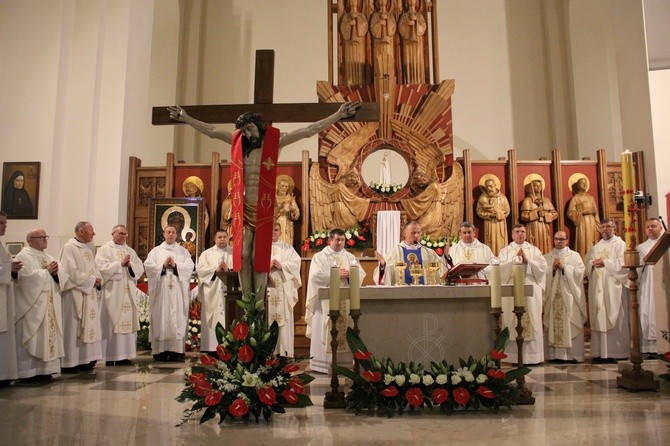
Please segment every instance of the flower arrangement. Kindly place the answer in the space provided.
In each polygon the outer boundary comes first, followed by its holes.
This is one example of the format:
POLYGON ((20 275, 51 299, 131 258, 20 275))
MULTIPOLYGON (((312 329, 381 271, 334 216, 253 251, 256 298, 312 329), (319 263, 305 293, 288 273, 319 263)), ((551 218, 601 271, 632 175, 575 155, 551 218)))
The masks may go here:
POLYGON ((370 189, 380 194, 387 195, 391 195, 397 192, 404 187, 402 184, 386 184, 371 182, 369 185, 370 189))
POLYGON ((450 237, 434 240, 429 236, 422 236, 420 243, 425 247, 433 249, 438 256, 442 256, 445 251, 445 247, 450 245, 456 240, 457 242, 457 237, 450 237))
MULTIPOLYGON (((670 384, 670 351, 666 352, 667 353, 657 355, 658 359, 663 361, 667 363, 666 365, 667 369, 666 373, 660 374, 658 376, 670 384)), ((670 343, 670 331, 661 330, 662 336, 666 341, 670 343)))
POLYGON ((444 360, 439 363, 431 363, 430 370, 426 369, 424 365, 411 362, 407 364, 401 362, 396 364, 389 358, 376 359, 367 349, 358 335, 350 327, 347 331, 347 341, 356 361, 360 366, 362 371, 361 376, 342 366, 336 366, 336 371, 354 381, 346 398, 347 408, 355 410, 356 414, 366 411, 370 415, 375 415, 392 417, 395 413, 402 414, 407 408, 411 411, 425 406, 432 410, 435 406, 442 412, 450 414, 456 410, 471 410, 487 409, 496 411, 501 407, 509 407, 513 404, 518 391, 515 385, 511 384, 515 379, 530 372, 527 367, 504 371, 500 367, 500 361, 507 356, 502 352, 509 339, 509 329, 504 329, 497 338, 494 349, 477 361, 471 355, 467 360, 459 359, 459 365, 450 365, 444 360))
POLYGON ((201 327, 201 308, 202 310, 201 302, 196 298, 192 298, 189 303, 188 324, 187 338, 185 347, 187 351, 200 351, 201 327))
MULTIPOLYGON (((346 249, 364 249, 371 246, 371 238, 369 230, 365 227, 357 227, 344 230, 346 239, 345 246, 346 249)), ((305 239, 303 243, 303 251, 314 250, 319 251, 328 245, 328 231, 323 230, 319 230, 314 232, 311 236, 305 239)))
POLYGON ((136 344, 138 350, 148 350, 151 348, 151 344, 149 340, 149 310, 148 295, 138 290, 137 295, 138 315, 140 328, 137 334, 137 340, 136 344))
POLYGON ((274 413, 285 413, 284 405, 301 408, 312 405, 310 397, 304 394, 305 385, 314 379, 310 374, 298 373, 299 367, 296 363, 304 358, 291 358, 273 354, 278 340, 278 327, 276 320, 269 328, 264 318, 263 298, 250 294, 245 296, 237 303, 244 311, 242 318, 233 322, 230 329, 225 329, 219 324, 215 330, 219 344, 216 351, 216 357, 205 354, 199 356, 196 364, 186 371, 185 387, 176 399, 180 402, 195 402, 185 412, 181 425, 197 412, 204 411, 200 419, 201 424, 219 415, 221 423, 228 417, 232 419, 238 418, 247 421, 253 415, 258 423, 260 416, 269 421, 274 413))

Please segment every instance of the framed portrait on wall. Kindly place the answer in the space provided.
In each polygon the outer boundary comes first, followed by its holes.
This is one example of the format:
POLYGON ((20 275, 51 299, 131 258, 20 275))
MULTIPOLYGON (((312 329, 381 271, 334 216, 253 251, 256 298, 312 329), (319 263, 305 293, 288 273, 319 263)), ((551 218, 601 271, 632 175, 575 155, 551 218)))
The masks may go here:
POLYGON ((149 204, 149 232, 150 250, 164 242, 163 231, 166 226, 174 226, 177 231, 177 242, 188 250, 196 264, 198 256, 204 249, 205 237, 204 214, 205 203, 203 197, 190 198, 151 198, 149 204))
POLYGON ((10 219, 38 219, 38 213, 39 190, 40 168, 40 162, 3 162, 2 187, 2 200, 0 208, 7 213, 10 219))

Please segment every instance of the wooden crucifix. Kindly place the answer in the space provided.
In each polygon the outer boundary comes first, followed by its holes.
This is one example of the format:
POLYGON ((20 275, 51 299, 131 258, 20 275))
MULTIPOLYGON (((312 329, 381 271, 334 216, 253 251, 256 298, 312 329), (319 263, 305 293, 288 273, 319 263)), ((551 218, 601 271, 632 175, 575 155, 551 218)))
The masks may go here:
MULTIPOLYGON (((184 106, 182 107, 190 116, 201 121, 209 123, 234 123, 238 116, 246 112, 260 113, 266 122, 314 122, 324 118, 336 112, 340 108, 341 103, 297 103, 273 104, 274 50, 256 50, 254 98, 254 104, 210 105, 184 106)), ((364 102, 353 117, 344 120, 346 121, 379 121, 379 105, 374 102, 364 102)), ((181 123, 170 118, 167 106, 152 107, 152 125, 172 125, 181 123)))

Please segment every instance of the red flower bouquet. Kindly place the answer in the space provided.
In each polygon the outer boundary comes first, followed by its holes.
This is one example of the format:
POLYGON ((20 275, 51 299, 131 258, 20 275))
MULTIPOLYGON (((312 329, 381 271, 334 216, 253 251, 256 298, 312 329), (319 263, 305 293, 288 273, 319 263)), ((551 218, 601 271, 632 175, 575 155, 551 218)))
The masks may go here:
POLYGON ((216 332, 219 345, 216 350, 216 357, 204 354, 199 356, 196 362, 187 373, 184 388, 177 398, 179 402, 193 402, 190 408, 186 409, 181 424, 187 422, 193 414, 203 411, 200 421, 202 423, 218 416, 222 421, 227 418, 239 418, 246 420, 253 416, 257 422, 261 416, 268 421, 274 413, 285 413, 284 406, 304 407, 312 404, 310 397, 304 393, 306 385, 315 378, 307 374, 300 373, 298 364, 303 358, 289 358, 273 354, 278 338, 278 327, 275 321, 269 328, 265 321, 263 308, 254 295, 243 296, 240 303, 245 312, 241 320, 233 322, 232 329, 225 329, 219 325, 216 332))

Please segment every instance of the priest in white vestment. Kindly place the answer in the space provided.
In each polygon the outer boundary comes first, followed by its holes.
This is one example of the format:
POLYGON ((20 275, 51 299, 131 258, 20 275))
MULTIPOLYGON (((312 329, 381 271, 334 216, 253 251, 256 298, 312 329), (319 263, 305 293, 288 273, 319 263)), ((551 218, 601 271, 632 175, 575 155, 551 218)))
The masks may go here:
POLYGON ((293 310, 298 300, 298 290, 302 284, 300 272, 301 260, 300 256, 293 247, 280 240, 281 228, 280 224, 275 224, 273 231, 273 238, 271 258, 271 268, 268 281, 268 290, 267 309, 268 323, 272 324, 275 320, 279 327, 279 335, 275 353, 290 357, 294 357, 294 315, 293 310))
POLYGON ((137 352, 137 333, 139 329, 138 298, 137 282, 144 273, 143 263, 134 250, 126 244, 128 232, 124 225, 115 225, 112 232, 112 239, 98 249, 95 260, 102 277, 102 292, 101 323, 103 335, 102 344, 102 352, 107 365, 129 365, 136 356, 137 352))
MULTIPOLYGON (((522 317, 522 323, 524 340, 523 347, 523 362, 530 365, 543 363, 544 359, 543 330, 542 323, 542 303, 545 286, 545 276, 547 268, 546 260, 539 249, 526 241, 526 229, 524 225, 516 224, 512 230, 512 243, 501 249, 499 256, 501 264, 501 283, 506 284, 513 284, 513 266, 516 257, 525 265, 525 285, 532 285, 533 295, 525 297, 526 305, 526 311, 522 317)), ((503 297, 502 304, 504 326, 509 328, 510 333, 516 333, 515 328, 517 324, 516 317, 513 312, 513 299, 509 297, 503 297)), ((515 342, 510 342, 505 351, 510 362, 518 363, 518 349, 515 342)))
POLYGON ((546 330, 545 359, 550 360, 584 362, 584 324, 586 320, 586 307, 583 284, 585 267, 579 253, 568 248, 568 235, 563 231, 559 231, 554 234, 554 249, 544 256, 548 266, 546 274, 546 290, 544 296, 544 324, 546 330))
POLYGON ((177 233, 175 228, 171 226, 166 226, 163 232, 164 242, 150 251, 144 264, 149 286, 150 330, 149 337, 152 347, 152 353, 156 360, 180 361, 184 358, 185 344, 188 326, 189 294, 189 282, 194 269, 194 264, 188 250, 176 243, 177 233))
POLYGON ((422 285, 429 283, 428 276, 429 272, 426 266, 430 263, 436 264, 438 271, 434 273, 437 281, 446 276, 447 268, 444 259, 438 256, 435 251, 420 244, 422 231, 420 223, 412 221, 405 226, 403 233, 403 239, 398 245, 382 256, 379 252, 375 254, 379 263, 373 274, 375 284, 382 285, 396 285, 399 280, 403 283, 408 285, 414 282, 410 272, 410 265, 417 264, 422 267, 423 273, 419 279, 419 283, 422 285), (403 262, 406 266, 402 273, 405 277, 399 277, 400 270, 396 268, 396 264, 403 262))
MULTIPOLYGON (((656 311, 654 287, 654 279, 658 280, 662 280, 660 269, 655 277, 654 270, 654 265, 645 265, 638 270, 639 278, 639 290, 638 294, 640 327, 640 351, 643 353, 657 353, 657 345, 658 333, 656 325, 656 311)), ((656 218, 649 218, 645 224, 645 233, 648 239, 637 247, 642 262, 657 242, 664 231, 660 220, 656 218)))
POLYGON ((18 285, 15 289, 16 309, 15 326, 17 342, 18 366, 19 378, 31 380, 50 380, 53 373, 60 373, 61 360, 64 356, 62 305, 60 291, 60 283, 68 283, 68 275, 60 266, 55 258, 44 252, 48 245, 48 237, 44 229, 35 229, 28 232, 26 239, 28 244, 15 258, 24 264, 19 274, 18 285))
POLYGON ((590 249, 585 259, 586 275, 589 280, 588 297, 590 326, 591 330, 591 355, 592 359, 613 361, 628 358, 631 350, 631 341, 629 324, 628 279, 628 269, 624 268, 624 253, 626 249, 625 242, 619 237, 614 235, 616 227, 614 221, 610 219, 604 219, 600 225, 601 240, 590 249))
MULTIPOLYGON (((475 236, 475 228, 473 224, 469 222, 463 222, 459 227, 459 241, 449 248, 449 255, 454 266, 461 264, 490 264, 494 256, 490 247, 480 242, 475 236)), ((490 265, 477 273, 476 277, 480 279, 488 279, 490 265)))
POLYGON ((92 370, 98 360, 102 359, 101 340, 100 307, 101 303, 99 292, 102 280, 94 259, 94 255, 88 245, 96 234, 90 222, 80 221, 75 227, 75 236, 63 245, 59 254, 60 267, 68 274, 68 282, 60 284, 63 310, 63 332, 65 355, 61 363, 63 373, 73 373, 92 370))
MULTIPOLYGON (((18 377, 16 353, 16 343, 14 327, 14 318, 15 314, 14 305, 14 284, 22 265, 20 261, 13 261, 5 246, 4 241, 0 241, 0 359, 0 387, 8 386, 12 381, 18 377)), ((7 226, 8 215, 4 212, 0 211, 0 236, 4 236, 7 226)))
MULTIPOLYGON (((306 335, 310 340, 310 370, 322 373, 331 373, 332 359, 331 355, 330 338, 329 300, 318 298, 318 288, 328 288, 330 284, 330 273, 332 265, 339 267, 340 286, 348 286, 350 264, 357 262, 355 256, 344 249, 346 238, 343 229, 336 228, 330 231, 328 246, 321 251, 314 255, 310 264, 306 298, 306 310, 305 319, 307 324, 306 335)), ((351 368, 353 364, 353 358, 346 341, 346 330, 349 326, 353 327, 353 323, 349 315, 349 299, 340 299, 340 316, 338 320, 338 346, 337 355, 338 365, 351 368)), ((361 267, 359 279, 361 284, 366 276, 365 272, 361 267)))
POLYGON ((220 228, 215 235, 215 245, 200 254, 196 270, 199 282, 198 287, 198 298, 201 303, 201 328, 200 351, 214 353, 219 345, 216 335, 216 325, 221 324, 225 329, 226 325, 225 314, 225 294, 227 290, 226 285, 217 275, 217 273, 230 270, 232 266, 232 247, 228 245, 228 233, 220 228))

